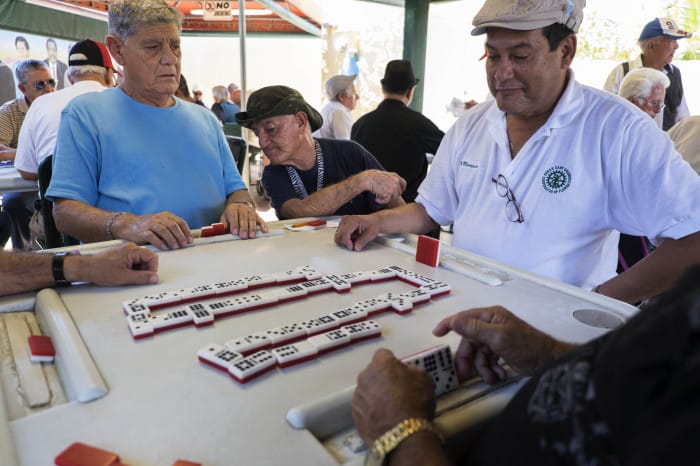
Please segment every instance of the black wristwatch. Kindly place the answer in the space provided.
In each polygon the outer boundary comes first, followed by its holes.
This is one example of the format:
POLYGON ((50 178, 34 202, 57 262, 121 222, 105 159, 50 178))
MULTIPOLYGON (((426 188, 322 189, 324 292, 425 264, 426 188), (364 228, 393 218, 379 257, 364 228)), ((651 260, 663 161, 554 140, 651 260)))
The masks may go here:
POLYGON ((64 260, 66 255, 70 253, 64 252, 53 254, 52 261, 52 272, 56 287, 63 287, 70 286, 71 282, 66 279, 64 273, 64 260))

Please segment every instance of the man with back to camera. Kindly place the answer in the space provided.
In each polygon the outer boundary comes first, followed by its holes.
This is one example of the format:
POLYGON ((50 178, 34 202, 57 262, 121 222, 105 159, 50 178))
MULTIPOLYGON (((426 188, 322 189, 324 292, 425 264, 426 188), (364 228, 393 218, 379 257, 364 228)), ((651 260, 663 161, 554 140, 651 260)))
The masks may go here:
POLYGON ((671 64, 675 51, 678 47, 677 40, 691 37, 692 33, 683 30, 672 20, 668 18, 656 18, 645 25, 638 40, 641 52, 634 60, 617 65, 610 73, 604 85, 605 90, 617 94, 622 80, 629 70, 644 66, 660 70, 668 76, 671 82, 666 92, 664 113, 656 116, 656 121, 663 130, 668 130, 676 123, 690 115, 684 93, 680 70, 675 66, 671 64))
POLYGON ((420 81, 415 78, 410 60, 391 60, 386 66, 384 77, 381 82, 384 99, 375 110, 360 117, 352 128, 351 138, 372 153, 387 170, 396 172, 406 180, 407 186, 402 196, 405 202, 413 202, 417 195, 418 187, 426 176, 428 168, 427 153, 432 154, 436 153, 444 134, 433 122, 420 113, 409 108, 414 94, 415 87, 420 81))
POLYGON ((253 92, 248 101, 247 111, 236 114, 236 121, 243 126, 252 129, 258 138, 260 147, 271 162, 263 171, 262 182, 280 219, 373 212, 388 207, 403 205, 401 194, 405 187, 405 182, 397 173, 386 172, 373 156, 355 142, 311 137, 313 132, 322 126, 322 116, 306 102, 298 91, 285 86, 269 86, 253 92))
POLYGON ((266 232, 268 227, 257 214, 246 187, 236 168, 229 148, 219 124, 209 110, 173 97, 179 85, 181 61, 180 37, 181 17, 179 11, 162 0, 117 0, 109 6, 107 46, 113 57, 124 69, 124 78, 119 87, 95 94, 76 97, 64 110, 59 127, 52 179, 46 196, 54 201, 54 217, 59 231, 82 241, 99 241, 116 238, 126 239, 138 243, 149 243, 161 249, 180 249, 193 241, 190 228, 198 228, 219 221, 243 239, 255 237, 257 227, 266 232))
POLYGON ((440 225, 454 224, 453 245, 526 270, 597 292, 634 304, 665 291, 677 278, 680 272, 700 259, 700 178, 676 153, 671 142, 646 115, 607 92, 577 84, 570 69, 576 50, 576 33, 582 20, 583 0, 550 0, 536 3, 538 16, 514 15, 512 1, 489 0, 476 18, 473 34, 486 34, 486 77, 494 99, 474 107, 455 123, 443 140, 415 203, 365 216, 344 216, 336 232, 336 242, 352 250, 360 250, 379 233, 403 232, 424 233, 440 225), (648 237, 660 245, 655 252, 620 275, 616 275, 618 232, 648 237))
POLYGON ((23 178, 29 180, 38 180, 38 167, 44 159, 53 154, 56 142, 56 138, 62 110, 73 98, 91 92, 100 92, 114 86, 114 71, 110 56, 104 44, 90 39, 86 39, 75 44, 71 49, 69 55, 69 66, 67 75, 72 85, 65 89, 50 94, 39 100, 32 105, 27 113, 19 135, 19 143, 15 160, 15 167, 23 178))
POLYGON ((356 107, 359 96, 355 88, 354 83, 356 76, 336 75, 327 80, 325 84, 325 90, 327 95, 330 100, 321 111, 323 122, 322 127, 312 133, 314 137, 334 139, 350 139, 350 133, 353 122, 352 110, 356 107))

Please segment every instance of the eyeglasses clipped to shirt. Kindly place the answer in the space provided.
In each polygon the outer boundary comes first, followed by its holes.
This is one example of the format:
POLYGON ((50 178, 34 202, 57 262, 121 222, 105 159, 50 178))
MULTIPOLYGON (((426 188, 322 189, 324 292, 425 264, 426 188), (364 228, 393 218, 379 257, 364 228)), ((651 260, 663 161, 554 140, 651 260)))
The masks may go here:
POLYGON ((496 191, 499 196, 507 198, 506 207, 506 216, 511 222, 518 223, 524 223, 524 218, 521 210, 513 192, 509 187, 508 182, 505 176, 501 174, 498 174, 497 178, 490 178, 496 185, 496 191))
POLYGON ((33 82, 32 83, 36 90, 43 90, 47 85, 55 88, 56 84, 56 79, 55 81, 53 78, 46 80, 35 81, 33 82))

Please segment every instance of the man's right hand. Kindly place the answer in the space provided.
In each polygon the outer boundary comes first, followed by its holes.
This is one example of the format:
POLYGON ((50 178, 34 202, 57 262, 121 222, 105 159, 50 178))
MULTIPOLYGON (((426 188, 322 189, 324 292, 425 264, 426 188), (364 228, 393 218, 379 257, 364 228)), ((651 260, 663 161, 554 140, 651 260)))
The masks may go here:
POLYGON ((116 218, 111 228, 113 237, 124 239, 140 244, 149 243, 162 250, 182 248, 193 242, 193 237, 186 222, 181 218, 170 212, 158 212, 160 213, 139 216, 131 214, 124 214, 116 218))
POLYGON ((463 337, 455 354, 455 363, 460 380, 466 380, 480 374, 488 384, 493 384, 506 377, 505 369, 498 363, 501 357, 512 369, 521 374, 531 375, 576 346, 561 342, 529 325, 501 306, 466 310, 444 319, 434 328, 433 335, 444 336, 452 330, 463 337))
POLYGON ((388 204, 400 198, 406 187, 406 181, 402 177, 395 173, 374 169, 370 169, 360 173, 365 184, 365 190, 374 193, 377 204, 388 204))
POLYGON ((380 231, 380 219, 375 215, 347 215, 342 217, 336 231, 334 239, 337 244, 344 246, 349 250, 358 251, 362 250, 366 244, 376 238, 380 231))

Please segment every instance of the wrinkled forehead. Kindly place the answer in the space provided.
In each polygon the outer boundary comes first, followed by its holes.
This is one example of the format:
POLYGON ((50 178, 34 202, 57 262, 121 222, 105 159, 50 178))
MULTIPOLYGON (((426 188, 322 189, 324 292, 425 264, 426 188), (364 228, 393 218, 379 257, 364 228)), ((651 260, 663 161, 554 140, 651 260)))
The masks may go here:
POLYGON ((281 115, 264 118, 258 120, 251 124, 251 128, 256 132, 260 129, 266 127, 277 127, 286 125, 288 122, 292 121, 295 115, 291 114, 281 115))

